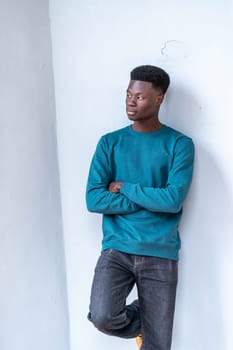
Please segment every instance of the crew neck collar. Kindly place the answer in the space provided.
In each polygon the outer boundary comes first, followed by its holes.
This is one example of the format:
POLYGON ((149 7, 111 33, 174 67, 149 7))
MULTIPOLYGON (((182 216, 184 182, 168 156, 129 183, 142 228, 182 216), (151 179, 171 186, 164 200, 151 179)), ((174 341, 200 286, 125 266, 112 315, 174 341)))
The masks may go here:
POLYGON ((164 124, 162 124, 161 128, 157 129, 157 130, 145 132, 139 131, 133 129, 133 125, 131 125, 133 124, 129 125, 129 127, 128 127, 131 133, 135 135, 152 135, 162 132, 166 127, 166 125, 164 124))

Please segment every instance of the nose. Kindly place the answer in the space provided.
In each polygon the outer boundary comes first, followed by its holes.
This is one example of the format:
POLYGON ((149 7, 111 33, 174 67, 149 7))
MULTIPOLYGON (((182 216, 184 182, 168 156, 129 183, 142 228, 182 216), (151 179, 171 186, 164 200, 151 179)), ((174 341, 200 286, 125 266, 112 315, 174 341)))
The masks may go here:
POLYGON ((127 105, 130 106, 136 106, 136 98, 132 96, 129 98, 127 98, 127 105))

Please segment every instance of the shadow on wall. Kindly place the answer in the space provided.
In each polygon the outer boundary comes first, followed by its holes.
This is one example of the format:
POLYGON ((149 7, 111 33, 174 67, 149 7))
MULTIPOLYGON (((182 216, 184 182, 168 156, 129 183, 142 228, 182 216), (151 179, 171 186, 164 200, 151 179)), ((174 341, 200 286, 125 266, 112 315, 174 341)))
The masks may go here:
POLYGON ((198 135, 198 128, 202 128, 205 118, 202 113, 202 122, 200 122, 200 112, 202 108, 195 97, 188 94, 187 90, 178 89, 168 97, 168 102, 163 111, 165 123, 183 131, 193 137, 195 144, 196 151, 194 176, 191 189, 185 205, 184 215, 180 229, 182 238, 182 246, 180 266, 180 281, 177 299, 177 319, 174 332, 174 349, 181 349, 185 343, 185 348, 200 350, 212 349, 213 350, 226 349, 223 308, 224 302, 227 306, 227 301, 223 296, 224 290, 223 283, 230 271, 226 271, 227 259, 226 255, 233 242, 230 234, 233 226, 232 214, 233 210, 233 200, 230 189, 217 161, 209 151, 195 141, 195 134, 198 135))
POLYGON ((205 125, 204 125, 206 118, 203 116, 205 112, 205 108, 204 101, 200 101, 187 87, 173 83, 166 94, 164 102, 161 107, 160 116, 162 121, 166 124, 174 128, 183 132, 188 135, 193 135, 198 134, 205 125))
POLYGON ((232 245, 232 238, 230 234, 233 224, 232 220, 233 204, 225 179, 212 156, 203 147, 196 147, 196 164, 193 184, 189 197, 191 200, 187 202, 183 224, 180 231, 184 232, 183 245, 184 258, 182 264, 181 274, 183 279, 181 288, 180 303, 182 303, 182 288, 186 288, 187 294, 186 298, 190 312, 188 316, 188 320, 190 327, 193 331, 190 335, 192 340, 196 345, 194 348, 198 350, 212 349, 213 350, 226 349, 223 308, 223 304, 228 302, 223 297, 224 290, 223 281, 229 272, 224 269, 227 248, 232 245))

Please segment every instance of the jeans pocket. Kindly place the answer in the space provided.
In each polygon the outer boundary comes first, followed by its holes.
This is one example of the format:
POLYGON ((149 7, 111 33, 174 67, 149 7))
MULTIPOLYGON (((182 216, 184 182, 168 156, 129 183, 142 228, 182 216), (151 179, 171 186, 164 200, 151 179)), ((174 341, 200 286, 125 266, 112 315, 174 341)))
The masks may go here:
POLYGON ((113 251, 113 249, 109 248, 107 249, 102 251, 100 256, 99 257, 95 268, 95 272, 104 268, 108 268, 107 267, 109 263, 109 259, 113 251))

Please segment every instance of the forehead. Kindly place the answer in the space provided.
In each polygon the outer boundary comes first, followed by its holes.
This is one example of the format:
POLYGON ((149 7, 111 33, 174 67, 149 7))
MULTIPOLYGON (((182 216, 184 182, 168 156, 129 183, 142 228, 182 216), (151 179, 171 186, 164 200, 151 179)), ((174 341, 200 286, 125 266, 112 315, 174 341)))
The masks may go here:
POLYGON ((151 82, 148 82, 136 80, 132 80, 129 82, 128 89, 130 91, 136 93, 145 93, 155 91, 155 89, 152 84, 151 82))

